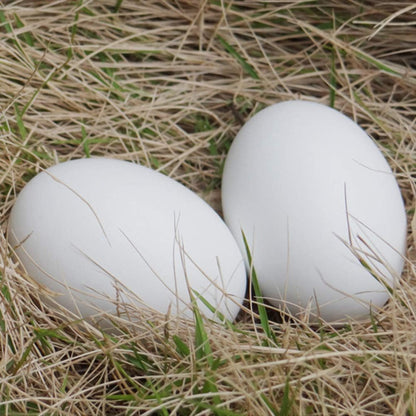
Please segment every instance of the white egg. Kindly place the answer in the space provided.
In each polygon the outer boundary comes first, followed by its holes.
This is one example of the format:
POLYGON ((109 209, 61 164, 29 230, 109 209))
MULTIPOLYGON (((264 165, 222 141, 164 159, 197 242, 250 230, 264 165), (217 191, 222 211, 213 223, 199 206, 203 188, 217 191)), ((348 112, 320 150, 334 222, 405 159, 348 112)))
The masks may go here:
POLYGON ((376 145, 358 125, 340 112, 320 104, 303 101, 290 101, 273 105, 259 112, 243 126, 233 142, 225 163, 222 186, 222 198, 225 221, 238 241, 241 250, 245 252, 242 236, 242 230, 247 239, 263 295, 274 305, 285 306, 294 314, 310 313, 312 322, 319 318, 333 322, 368 317, 370 312, 384 305, 389 295, 387 289, 395 285, 402 272, 406 238, 406 215, 400 191, 391 169, 376 145))
MULTIPOLYGON (((84 317, 90 316, 97 308, 112 313, 118 312, 114 300, 123 300, 145 306, 161 312, 188 317, 192 316, 191 292, 196 298, 200 295, 217 311, 228 319, 235 319, 245 294, 246 274, 243 259, 236 242, 223 221, 208 204, 187 188, 170 178, 145 167, 132 163, 103 158, 74 160, 56 165, 37 175, 21 191, 11 212, 8 230, 9 241, 30 276, 39 283, 56 293, 58 303, 84 317)), ((202 301, 198 301, 200 308, 207 316, 219 319, 202 301)))

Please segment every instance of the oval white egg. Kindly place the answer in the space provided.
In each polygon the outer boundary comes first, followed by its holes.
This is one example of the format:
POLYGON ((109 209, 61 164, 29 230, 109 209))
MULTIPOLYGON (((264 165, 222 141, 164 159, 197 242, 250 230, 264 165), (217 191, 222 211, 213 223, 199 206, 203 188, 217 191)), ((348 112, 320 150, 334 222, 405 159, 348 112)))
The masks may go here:
POLYGON ((391 169, 376 145, 358 125, 340 112, 320 104, 303 101, 289 101, 273 105, 259 112, 242 127, 231 147, 224 166, 222 192, 224 218, 245 254, 242 231, 246 237, 263 295, 274 305, 287 307, 292 314, 309 313, 312 321, 320 319, 333 322, 368 317, 370 311, 384 305, 402 270, 406 238, 406 215, 400 191, 391 169))
MULTIPOLYGON (((56 165, 37 175, 23 188, 13 207, 9 221, 8 238, 29 275, 40 284, 55 292, 59 303, 84 317, 90 316, 98 309, 113 313, 117 312, 116 301, 122 300, 139 304, 161 312, 188 317, 192 316, 191 294, 196 297, 200 295, 219 313, 231 320, 236 317, 246 290, 246 276, 244 262, 236 242, 223 221, 208 204, 187 188, 170 178, 145 167, 129 162, 103 158, 74 160, 56 165)), ((199 308, 209 317, 218 318, 203 301, 198 301, 199 308)))

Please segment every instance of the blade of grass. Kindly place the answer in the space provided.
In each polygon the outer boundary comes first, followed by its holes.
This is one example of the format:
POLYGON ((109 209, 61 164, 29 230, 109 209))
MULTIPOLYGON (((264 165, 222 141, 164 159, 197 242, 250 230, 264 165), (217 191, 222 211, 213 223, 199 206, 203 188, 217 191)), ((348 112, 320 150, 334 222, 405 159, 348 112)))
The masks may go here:
POLYGON ((259 313, 261 325, 268 339, 277 345, 277 340, 275 335, 270 325, 266 307, 262 296, 261 291, 256 272, 254 267, 252 258, 251 254, 246 237, 242 230, 242 235, 249 265, 250 269, 250 274, 252 282, 259 313))
POLYGON ((270 401, 263 392, 260 396, 262 401, 264 402, 267 407, 274 416, 280 416, 280 412, 274 407, 270 401))
POLYGON ((117 0, 117 1, 113 9, 114 13, 118 13, 122 5, 123 1, 124 0, 117 0))
POLYGON ((289 378, 286 378, 285 387, 284 386, 283 396, 280 408, 280 412, 277 414, 280 416, 290 416, 292 407, 295 399, 290 397, 290 387, 289 378))
POLYGON ((336 73, 336 68, 335 61, 336 53, 333 45, 331 48, 331 59, 330 78, 329 82, 330 86, 330 102, 329 104, 331 108, 334 108, 335 104, 335 100, 337 88, 336 73))
MULTIPOLYGON (((33 47, 35 43, 34 40, 34 39, 30 32, 24 32, 22 35, 25 41, 29 46, 33 47)), ((23 22, 21 20, 17 14, 14 14, 16 25, 19 29, 21 29, 25 27, 23 22)))
POLYGON ((13 44, 14 44, 21 54, 23 56, 25 56, 25 52, 20 44, 20 39, 16 37, 14 33, 13 34, 13 29, 10 23, 6 17, 3 10, 0 9, 0 22, 4 27, 5 31, 9 34, 14 36, 10 39, 13 44))
POLYGON ((78 24, 79 16, 83 0, 80 0, 77 5, 77 10, 75 14, 73 22, 70 28, 71 33, 71 37, 69 38, 71 39, 66 55, 68 60, 72 59, 73 55, 73 46, 76 34, 78 30, 78 24))
POLYGON ((379 70, 394 76, 402 76, 402 74, 394 69, 385 64, 379 60, 361 51, 354 49, 353 50, 357 57, 363 60, 371 65, 375 67, 379 70))
MULTIPOLYGON (((213 353, 205 327, 202 316, 195 297, 190 290, 191 301, 192 300, 195 325, 195 355, 198 365, 203 365, 204 361, 208 364, 210 370, 214 370, 216 363, 213 357, 213 353)), ((216 385, 215 375, 209 371, 206 371, 205 378, 206 378, 202 389, 202 393, 213 393, 212 399, 215 404, 220 404, 221 400, 218 394, 218 389, 216 385)))
POLYGON ((21 114, 16 103, 14 104, 16 119, 16 121, 20 135, 20 136, 23 142, 26 138, 28 133, 22 119, 22 112, 21 114))
POLYGON ((81 128, 82 140, 82 144, 84 152, 87 158, 90 158, 91 156, 90 150, 89 147, 89 140, 87 136, 86 130, 84 125, 82 125, 81 128))
POLYGON ((224 49, 239 62, 245 72, 249 75, 254 79, 259 80, 260 78, 255 70, 237 51, 234 47, 227 42, 224 38, 219 35, 217 35, 217 37, 224 49))
POLYGON ((175 344, 177 352, 183 357, 186 357, 190 355, 190 350, 186 343, 178 336, 174 334, 172 338, 175 344))
POLYGON ((4 28, 7 33, 11 34, 13 31, 11 26, 5 15, 3 10, 1 8, 0 10, 0 22, 4 28))
POLYGON ((207 360, 209 366, 212 366, 213 362, 212 350, 210 345, 208 336, 204 326, 203 319, 198 307, 194 297, 194 308, 195 330, 195 343, 196 349, 195 353, 198 360, 207 360))
POLYGON ((194 289, 192 289, 193 293, 195 294, 197 299, 201 301, 209 310, 212 313, 216 316, 217 316, 221 323, 222 322, 228 328, 234 330, 232 331, 237 332, 239 331, 236 325, 235 325, 229 320, 219 311, 209 302, 197 291, 194 289))
POLYGON ((22 356, 20 358, 17 362, 13 362, 13 365, 11 369, 11 374, 16 375, 20 368, 23 366, 27 359, 37 339, 35 338, 34 338, 25 349, 23 352, 22 356))

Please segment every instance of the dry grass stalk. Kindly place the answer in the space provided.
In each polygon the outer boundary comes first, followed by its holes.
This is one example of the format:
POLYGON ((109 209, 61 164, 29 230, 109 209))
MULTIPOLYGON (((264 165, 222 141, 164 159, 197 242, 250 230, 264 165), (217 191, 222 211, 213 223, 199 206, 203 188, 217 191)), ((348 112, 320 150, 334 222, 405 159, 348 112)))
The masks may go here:
POLYGON ((34 174, 58 161, 87 156, 108 156, 135 161, 165 172, 204 196, 217 210, 221 167, 228 145, 244 121, 265 105, 292 98, 310 99, 333 105, 358 121, 377 142, 397 175, 411 220, 415 213, 416 141, 414 119, 416 108, 416 32, 413 2, 326 2, 192 1, 73 1, 3 1, 0 11, 0 191, 1 247, 0 334, 0 414, 83 415, 209 414, 228 415, 416 415, 416 349, 415 226, 409 232, 409 257, 402 283, 384 311, 368 323, 352 323, 347 328, 311 328, 301 321, 274 325, 278 344, 272 346, 248 311, 244 312, 234 330, 207 323, 206 328, 216 365, 196 358, 191 327, 185 323, 169 327, 162 317, 153 316, 153 327, 145 319, 132 326, 119 322, 125 333, 116 337, 105 336, 88 323, 71 323, 71 317, 43 304, 34 285, 23 275, 10 255, 5 238, 6 221, 17 193, 34 174), (207 381, 215 384, 217 391, 207 388, 207 381))

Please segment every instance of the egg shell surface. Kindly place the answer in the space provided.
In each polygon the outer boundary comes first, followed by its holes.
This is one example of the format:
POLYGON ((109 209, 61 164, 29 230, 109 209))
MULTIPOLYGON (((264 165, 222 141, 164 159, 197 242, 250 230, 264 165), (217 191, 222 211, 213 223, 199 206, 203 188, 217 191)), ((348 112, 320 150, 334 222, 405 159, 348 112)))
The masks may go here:
POLYGON ((357 124, 338 111, 317 103, 295 100, 272 105, 259 112, 244 125, 233 142, 225 163, 222 182, 222 198, 224 218, 239 243, 241 251, 245 254, 242 231, 246 237, 263 296, 276 306, 287 307, 292 314, 310 314, 311 321, 322 319, 331 322, 343 322, 350 318, 359 319, 368 317, 370 310, 383 306, 389 296, 387 288, 395 285, 402 271, 406 240, 406 215, 399 187, 387 162, 377 146, 357 124))
MULTIPOLYGON (((12 209, 8 229, 8 239, 29 275, 40 284, 56 293, 58 303, 85 318, 94 314, 97 308, 112 313, 117 313, 115 299, 144 306, 160 312, 192 317, 191 292, 195 297, 199 294, 226 318, 233 320, 239 311, 246 287, 246 274, 243 259, 236 242, 225 224, 212 208, 193 192, 171 178, 143 166, 128 162, 104 158, 74 160, 58 164, 40 173, 27 183, 19 195, 12 209)), ((200 310, 210 317, 217 317, 199 300, 200 310)))

